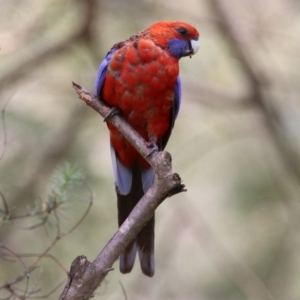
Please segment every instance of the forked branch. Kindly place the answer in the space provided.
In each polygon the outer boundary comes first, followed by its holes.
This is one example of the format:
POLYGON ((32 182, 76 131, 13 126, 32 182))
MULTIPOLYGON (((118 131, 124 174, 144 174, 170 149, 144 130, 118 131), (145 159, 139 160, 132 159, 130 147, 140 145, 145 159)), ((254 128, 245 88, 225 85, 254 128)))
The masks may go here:
MULTIPOLYGON (((134 208, 127 219, 103 249, 93 262, 89 262, 86 257, 82 256, 77 257, 73 262, 71 268, 68 281, 59 300, 79 300, 91 298, 94 292, 104 279, 108 272, 112 270, 112 266, 126 247, 136 236, 146 223, 150 220, 159 204, 166 198, 180 192, 185 191, 184 187, 178 174, 172 173, 171 156, 168 152, 160 152, 149 155, 149 151, 144 140, 131 127, 122 117, 116 115, 109 118, 107 121, 114 125, 119 131, 137 150, 155 170, 155 182, 134 208)), ((95 96, 74 82, 73 87, 77 93, 80 99, 84 101, 95 110, 104 117, 109 113, 111 107, 108 107, 95 96)))

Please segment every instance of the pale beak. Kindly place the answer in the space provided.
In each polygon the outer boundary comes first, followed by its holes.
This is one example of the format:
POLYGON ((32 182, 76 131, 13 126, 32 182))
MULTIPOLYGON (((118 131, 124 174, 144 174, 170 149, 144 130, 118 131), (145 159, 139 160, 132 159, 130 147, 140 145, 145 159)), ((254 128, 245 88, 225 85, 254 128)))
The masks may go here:
POLYGON ((193 55, 196 53, 197 53, 198 50, 200 46, 200 43, 199 38, 195 38, 197 39, 192 39, 191 42, 191 48, 193 53, 190 54, 193 55))
POLYGON ((198 50, 200 45, 199 39, 198 37, 194 39, 188 41, 188 49, 186 51, 184 56, 190 56, 190 57, 195 54, 198 50))

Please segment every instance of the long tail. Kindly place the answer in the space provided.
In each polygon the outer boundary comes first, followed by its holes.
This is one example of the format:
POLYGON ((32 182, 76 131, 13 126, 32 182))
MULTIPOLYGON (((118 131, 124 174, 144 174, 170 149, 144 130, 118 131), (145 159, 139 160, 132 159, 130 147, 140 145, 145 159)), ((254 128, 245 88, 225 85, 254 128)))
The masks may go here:
MULTIPOLYGON (((135 260, 137 250, 138 251, 141 268, 143 273, 151 278, 154 274, 155 269, 154 254, 154 215, 151 220, 144 226, 137 236, 135 240, 130 243, 127 247, 124 252, 120 257, 120 271, 123 273, 128 273, 132 270, 135 260)), ((134 207, 144 194, 142 182, 142 170, 136 163, 132 169, 132 183, 130 192, 126 195, 121 195, 117 189, 118 207, 118 218, 119 226, 121 226, 128 216, 134 207)))

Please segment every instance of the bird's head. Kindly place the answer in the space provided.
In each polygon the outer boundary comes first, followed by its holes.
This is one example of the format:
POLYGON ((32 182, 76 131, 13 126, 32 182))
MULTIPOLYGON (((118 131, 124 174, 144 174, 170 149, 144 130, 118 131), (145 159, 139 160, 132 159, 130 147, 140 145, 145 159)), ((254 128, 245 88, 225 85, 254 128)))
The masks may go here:
POLYGON ((172 22, 160 22, 152 24, 149 28, 149 34, 151 39, 159 46, 163 48, 168 50, 172 55, 178 59, 185 56, 189 56, 193 55, 198 51, 200 43, 199 42, 199 33, 196 28, 187 23, 178 21, 172 22))

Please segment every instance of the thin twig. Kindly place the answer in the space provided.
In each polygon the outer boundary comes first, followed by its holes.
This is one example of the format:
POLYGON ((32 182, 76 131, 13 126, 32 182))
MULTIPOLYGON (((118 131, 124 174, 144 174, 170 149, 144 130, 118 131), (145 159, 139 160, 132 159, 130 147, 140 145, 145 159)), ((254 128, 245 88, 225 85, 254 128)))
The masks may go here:
POLYGON ((4 245, 2 245, 4 244, 0 245, 0 249, 1 248, 5 250, 9 253, 14 257, 19 260, 19 261, 25 270, 27 270, 27 267, 25 263, 20 256, 10 249, 4 245))
POLYGON ((21 262, 25 270, 25 271, 14 279, 10 281, 5 283, 1 286, 0 285, 0 290, 4 288, 9 289, 14 285, 21 281, 29 274, 34 270, 36 269, 39 263, 44 257, 48 256, 51 249, 55 246, 58 241, 68 235, 80 225, 89 212, 93 202, 93 194, 88 184, 86 185, 90 193, 90 196, 88 206, 85 211, 81 217, 67 232, 63 233, 62 234, 60 230, 59 219, 56 214, 55 214, 57 229, 56 237, 54 239, 48 246, 41 254, 38 254, 36 259, 31 265, 27 267, 23 261, 21 257, 25 257, 23 253, 21 256, 15 253, 6 247, 2 245, 2 248, 6 249, 9 252, 21 262))
POLYGON ((124 287, 121 281, 119 281, 119 283, 121 287, 123 295, 125 300, 128 300, 128 298, 124 287))
POLYGON ((4 211, 0 209, 0 212, 6 215, 6 216, 9 215, 10 212, 9 209, 6 199, 3 193, 0 191, 0 197, 2 200, 4 207, 4 211))
POLYGON ((60 283, 47 293, 43 295, 39 296, 30 296, 31 299, 47 299, 55 292, 64 284, 66 280, 61 281, 60 283))
POLYGON ((3 130, 3 149, 1 154, 0 155, 0 161, 2 160, 5 154, 7 147, 7 142, 8 138, 6 122, 6 109, 8 104, 11 99, 12 95, 11 95, 5 104, 1 112, 1 118, 3 130))

